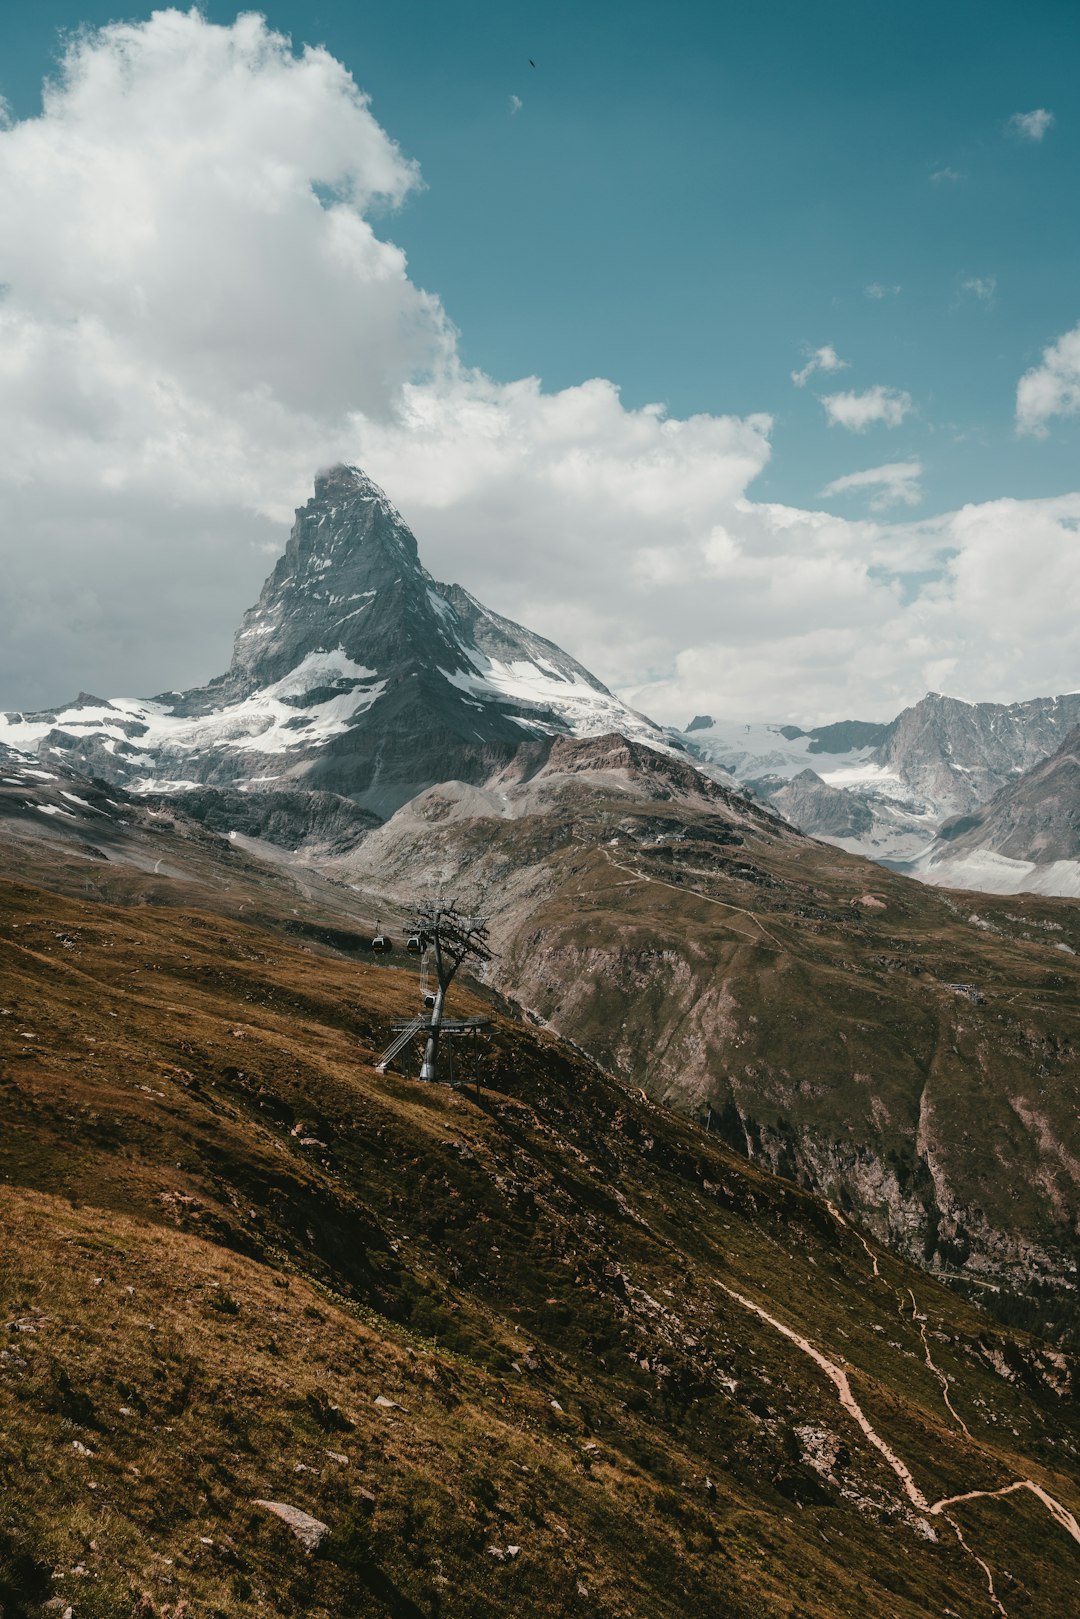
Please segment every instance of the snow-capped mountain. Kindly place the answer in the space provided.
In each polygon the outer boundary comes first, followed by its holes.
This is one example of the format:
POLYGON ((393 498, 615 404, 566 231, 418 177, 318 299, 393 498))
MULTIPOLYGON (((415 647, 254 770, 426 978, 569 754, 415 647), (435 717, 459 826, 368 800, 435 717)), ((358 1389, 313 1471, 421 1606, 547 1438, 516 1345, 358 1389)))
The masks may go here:
POLYGON ((937 804, 950 816, 971 813, 996 793, 1054 752, 1080 720, 1080 692, 1006 704, 970 703, 933 693, 902 713, 891 723, 874 759, 884 770, 894 772, 912 789, 937 804))
POLYGON ((381 489, 356 468, 339 466, 317 476, 313 498, 299 511, 286 548, 238 631, 229 671, 200 688, 146 699, 81 696, 64 708, 35 714, 6 714, 0 721, 0 742, 142 792, 192 792, 199 787, 278 793, 302 787, 339 795, 382 817, 427 786, 448 779, 479 780, 510 758, 523 741, 541 735, 589 736, 615 732, 669 752, 685 750, 645 717, 627 706, 558 646, 485 608, 460 586, 437 583, 420 564, 415 537, 381 489))
POLYGON ((1077 726, 1056 751, 1018 779, 1002 788, 979 810, 944 823, 935 842, 910 871, 932 884, 1000 893, 1028 892, 1080 897, 1080 730, 1077 726))
POLYGON ((697 716, 683 736, 691 751, 721 767, 805 831, 877 860, 910 865, 913 875, 925 875, 923 858, 943 821, 971 813, 1054 751, 1080 719, 1080 693, 1002 704, 972 704, 931 692, 888 724, 849 721, 805 731, 794 726, 717 724, 708 716, 697 716))
POLYGON ((800 829, 877 860, 910 858, 927 846, 946 811, 903 779, 901 773, 880 763, 880 751, 890 729, 889 725, 858 721, 841 722, 807 731, 793 725, 717 723, 709 716, 698 716, 683 738, 693 754, 726 771, 746 789, 775 808, 800 829))

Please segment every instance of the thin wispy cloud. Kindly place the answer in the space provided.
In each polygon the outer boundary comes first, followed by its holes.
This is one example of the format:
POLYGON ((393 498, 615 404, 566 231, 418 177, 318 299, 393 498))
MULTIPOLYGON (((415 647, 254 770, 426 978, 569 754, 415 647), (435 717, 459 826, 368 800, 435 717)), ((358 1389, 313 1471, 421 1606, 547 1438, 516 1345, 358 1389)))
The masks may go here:
POLYGON ((931 172, 929 177, 931 182, 937 184, 949 184, 959 182, 965 178, 962 172, 950 166, 945 166, 931 172))
POLYGON ((791 373, 791 380, 798 387, 804 386, 811 376, 818 372, 830 373, 848 368, 849 362, 842 360, 832 345, 825 345, 813 351, 807 351, 808 357, 804 367, 791 373))
POLYGON ((844 392, 822 397, 821 401, 830 425, 839 425, 850 431, 862 432, 877 424, 891 428, 899 426, 913 408, 912 398, 907 392, 879 385, 862 392, 844 392))
POLYGON ((514 116, 519 113, 523 106, 523 102, 521 98, 515 94, 511 94, 509 98, 509 107, 510 115, 514 116))
POLYGON ((1022 140, 1040 143, 1055 121, 1054 113, 1042 107, 1026 113, 1016 113, 1008 121, 1008 130, 1022 140))
POLYGON ((895 505, 917 506, 922 497, 921 480, 923 469, 921 461, 913 459, 908 461, 888 464, 837 477, 823 488, 821 494, 825 497, 862 492, 869 492, 868 506, 871 511, 883 511, 895 505))
POLYGON ((902 289, 900 285, 896 284, 890 285, 875 281, 867 284, 864 290, 864 295, 868 298, 874 300, 882 300, 889 297, 899 295, 902 289))
POLYGON ((997 283, 995 276, 966 276, 959 281, 959 290, 961 294, 968 294, 988 309, 995 304, 997 283))

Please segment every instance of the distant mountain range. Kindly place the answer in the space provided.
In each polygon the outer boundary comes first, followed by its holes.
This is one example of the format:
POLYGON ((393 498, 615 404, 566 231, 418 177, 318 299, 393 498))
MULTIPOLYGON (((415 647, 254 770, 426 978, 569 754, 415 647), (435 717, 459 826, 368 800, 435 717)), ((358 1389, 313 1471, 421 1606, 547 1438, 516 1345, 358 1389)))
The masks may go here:
POLYGON ((695 755, 721 769, 805 831, 929 881, 1008 892, 1032 888, 1045 893, 1080 892, 1080 786, 1068 766, 1068 739, 1080 724, 1080 693, 1003 704, 970 704, 932 692, 888 724, 849 721, 807 731, 788 725, 714 723, 709 715, 697 715, 681 736, 695 755), (1047 835, 1038 808, 1047 783, 1046 762, 1064 747, 1066 758, 1054 774, 1053 832, 1047 835))

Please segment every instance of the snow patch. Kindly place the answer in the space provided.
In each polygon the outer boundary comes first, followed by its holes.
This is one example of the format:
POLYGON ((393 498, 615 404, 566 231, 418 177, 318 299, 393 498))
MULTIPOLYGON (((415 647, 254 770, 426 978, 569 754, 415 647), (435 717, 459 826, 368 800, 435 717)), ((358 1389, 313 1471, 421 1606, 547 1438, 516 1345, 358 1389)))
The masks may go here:
POLYGON ((487 656, 474 648, 465 648, 476 673, 440 670, 441 677, 460 691, 483 701, 519 705, 541 711, 533 715, 513 715, 515 722, 531 733, 550 734, 551 727, 544 714, 553 713, 565 724, 570 735, 581 738, 616 732, 664 752, 677 752, 651 722, 606 691, 599 690, 571 672, 556 670, 552 664, 540 658, 520 659, 507 662, 487 656))
POLYGON ((902 867, 904 873, 930 885, 997 894, 1035 893, 1050 897, 1080 898, 1080 861, 1061 860, 1042 865, 1010 858, 989 850, 978 850, 957 858, 931 861, 929 854, 902 867))

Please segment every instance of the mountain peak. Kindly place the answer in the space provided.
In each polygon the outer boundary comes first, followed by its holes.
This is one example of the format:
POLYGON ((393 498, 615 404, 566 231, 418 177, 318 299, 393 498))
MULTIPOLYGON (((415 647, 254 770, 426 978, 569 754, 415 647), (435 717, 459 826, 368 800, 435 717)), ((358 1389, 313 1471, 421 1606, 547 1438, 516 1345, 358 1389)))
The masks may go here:
POLYGON ((384 490, 358 466, 342 463, 337 463, 327 468, 319 469, 314 480, 314 499, 316 503, 338 496, 353 497, 380 502, 393 509, 384 490))
POLYGON ((281 796, 299 785, 348 798, 380 817, 437 781, 485 779, 526 743, 554 735, 588 737, 616 732, 666 753, 683 751, 658 726, 620 701, 596 677, 554 643, 486 608, 462 587, 438 584, 422 566, 414 534, 380 487, 357 466, 338 464, 317 473, 312 496, 298 511, 287 545, 238 631, 228 672, 194 691, 165 693, 149 704, 131 698, 15 718, 1 729, 9 745, 61 746, 82 768, 148 790, 186 790, 205 785, 281 796))
MULTIPOLYGON (((353 658, 370 665, 372 659, 358 654, 370 650, 372 620, 387 626, 387 604, 423 596, 430 581, 420 563, 415 536, 380 487, 358 467, 338 465, 317 473, 312 497, 298 510, 286 548, 264 586, 258 602, 246 613, 237 634, 227 685, 245 693, 278 681, 310 654, 341 647, 353 658)), ((391 661, 390 648, 379 647, 384 661, 391 661)), ((397 625, 400 610, 389 615, 397 625)))

